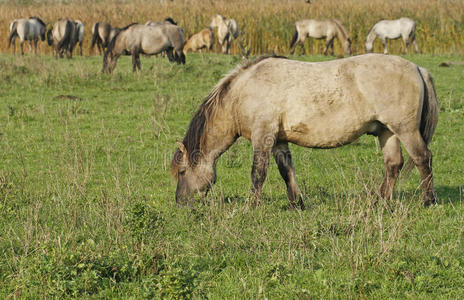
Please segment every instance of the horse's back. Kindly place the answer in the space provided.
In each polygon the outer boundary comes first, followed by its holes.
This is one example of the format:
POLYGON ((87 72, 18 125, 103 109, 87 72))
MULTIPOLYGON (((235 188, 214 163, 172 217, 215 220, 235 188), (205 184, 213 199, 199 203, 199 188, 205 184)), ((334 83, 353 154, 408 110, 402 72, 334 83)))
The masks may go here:
POLYGON ((388 126, 414 126, 418 121, 412 117, 420 115, 422 87, 418 75, 417 66, 401 58, 374 54, 321 63, 309 63, 290 60, 272 58, 264 60, 245 71, 231 84, 230 91, 232 98, 239 97, 235 110, 240 112, 238 118, 245 136, 249 138, 256 127, 264 125, 279 128, 279 136, 291 142, 310 147, 328 148, 347 143, 362 134, 375 132, 379 122, 388 126))

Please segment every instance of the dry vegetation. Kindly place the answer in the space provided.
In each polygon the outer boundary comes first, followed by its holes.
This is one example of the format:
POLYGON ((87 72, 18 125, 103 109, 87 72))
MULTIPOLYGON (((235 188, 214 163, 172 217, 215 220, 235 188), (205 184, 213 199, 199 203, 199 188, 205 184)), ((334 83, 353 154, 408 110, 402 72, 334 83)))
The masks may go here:
MULTIPOLYGON (((238 53, 240 48, 251 49, 251 54, 259 54, 274 51, 278 53, 287 52, 295 21, 304 18, 336 18, 341 20, 350 31, 353 42, 353 50, 355 54, 364 52, 363 42, 368 31, 375 22, 381 19, 390 19, 407 16, 417 21, 418 43, 422 53, 462 53, 464 48, 464 2, 448 0, 411 0, 407 1, 359 0, 330 1, 324 0, 314 0, 310 6, 302 0, 262 0, 258 1, 242 0, 225 0, 205 1, 201 0, 147 1, 50 1, 16 0, 0 6, 0 29, 3 34, 0 40, 0 51, 7 52, 7 42, 8 26, 12 19, 35 15, 40 16, 46 23, 50 24, 63 17, 81 19, 86 26, 85 45, 90 45, 90 32, 92 24, 97 21, 106 21, 117 26, 122 26, 131 22, 145 22, 149 20, 161 20, 168 16, 173 17, 184 29, 188 37, 208 25, 213 14, 219 13, 236 19, 244 33, 240 39, 241 48, 237 42, 232 48, 232 53, 238 53)), ((389 47, 394 54, 402 50, 402 43, 394 40, 389 47)), ((310 51, 322 52, 322 42, 313 42, 308 46, 310 51)), ((40 51, 50 53, 49 47, 42 43, 40 51)), ((338 42, 336 42, 336 54, 341 52, 338 42)), ((380 43, 377 41, 375 50, 379 51, 380 43)))

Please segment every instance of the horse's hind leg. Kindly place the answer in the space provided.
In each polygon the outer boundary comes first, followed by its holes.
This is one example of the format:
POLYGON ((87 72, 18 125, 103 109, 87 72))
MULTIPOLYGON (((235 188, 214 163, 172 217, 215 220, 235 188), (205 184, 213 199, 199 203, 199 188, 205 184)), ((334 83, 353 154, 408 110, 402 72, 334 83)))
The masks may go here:
POLYGON ((412 42, 414 46, 415 52, 418 53, 420 52, 417 45, 415 38, 416 37, 414 37, 412 42))
POLYGON ((410 43, 409 42, 409 38, 407 37, 403 37, 404 47, 404 54, 407 54, 408 52, 408 47, 410 43))
POLYGON ((38 40, 36 39, 34 40, 34 44, 33 53, 36 54, 37 54, 37 46, 38 40))
POLYGON ((296 174, 294 166, 293 166, 291 153, 288 146, 288 143, 279 143, 273 148, 272 152, 280 173, 287 186, 287 192, 290 204, 290 208, 293 209, 296 203, 296 200, 298 200, 298 205, 300 209, 304 209, 304 204, 302 199, 302 195, 297 183, 296 178, 296 174))
POLYGON ((132 51, 132 60, 133 70, 131 71, 135 72, 137 71, 138 65, 138 61, 140 58, 138 53, 138 49, 134 49, 130 50, 132 51))
POLYGON ((24 41, 20 41, 20 51, 21 55, 24 55, 24 51, 23 47, 24 41))
POLYGON ((384 162, 386 170, 384 179, 381 186, 380 191, 381 197, 388 200, 392 198, 394 186, 396 182, 403 164, 403 157, 401 152, 401 148, 399 140, 390 130, 386 129, 379 134, 379 140, 384 158, 384 162))
POLYGON ((418 169, 421 176, 422 198, 425 206, 436 203, 436 198, 433 185, 432 158, 432 153, 427 147, 419 131, 417 131, 412 133, 399 135, 399 137, 409 155, 418 169))

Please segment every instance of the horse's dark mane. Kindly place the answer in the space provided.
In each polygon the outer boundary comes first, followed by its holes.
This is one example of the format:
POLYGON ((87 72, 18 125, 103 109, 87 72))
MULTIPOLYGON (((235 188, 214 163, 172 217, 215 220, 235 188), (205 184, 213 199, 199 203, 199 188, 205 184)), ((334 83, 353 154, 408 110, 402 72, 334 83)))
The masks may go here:
POLYGON ((110 42, 107 48, 107 51, 105 52, 105 56, 113 50, 116 42, 116 40, 118 36, 121 32, 126 30, 132 26, 135 25, 139 24, 135 22, 134 22, 132 23, 131 23, 122 28, 115 28, 116 32, 113 38, 110 42))
POLYGON ((168 22, 174 25, 178 25, 177 24, 171 17, 168 17, 163 21, 168 22))
MULTIPOLYGON (((270 55, 266 55, 250 61, 240 66, 235 69, 221 80, 204 100, 191 121, 186 134, 182 142, 187 150, 189 165, 195 167, 201 158, 206 134, 207 136, 206 128, 209 121, 210 121, 216 110, 222 103, 224 96, 234 79, 242 72, 268 58, 287 58, 285 57, 272 54, 270 55)), ((176 167, 182 154, 178 148, 172 162, 172 168, 176 167)))
POLYGON ((46 27, 46 25, 39 17, 35 16, 31 16, 31 17, 28 18, 30 19, 34 19, 38 21, 40 23, 45 27, 46 27))

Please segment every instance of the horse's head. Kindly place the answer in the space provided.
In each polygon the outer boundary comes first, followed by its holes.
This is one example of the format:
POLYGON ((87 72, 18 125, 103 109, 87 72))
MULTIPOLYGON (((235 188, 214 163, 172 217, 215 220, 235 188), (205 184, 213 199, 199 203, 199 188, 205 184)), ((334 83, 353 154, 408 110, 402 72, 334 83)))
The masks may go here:
MULTIPOLYGON (((47 42, 49 46, 52 46, 53 44, 53 32, 52 34, 53 27, 50 27, 46 33, 47 42)), ((44 39, 42 39, 42 42, 45 38, 45 32, 44 34, 44 39)))
POLYGON ((104 54, 103 59, 103 63, 102 72, 104 73, 108 73, 108 74, 112 73, 116 66, 117 58, 111 49, 108 49, 104 54))
POLYGON ((344 48, 345 53, 346 55, 350 55, 352 54, 351 47, 351 40, 352 39, 348 38, 347 39, 343 46, 344 48))
POLYGON ((186 204, 192 201, 195 193, 199 192, 202 196, 206 194, 209 189, 216 181, 216 171, 214 165, 205 161, 200 153, 188 153, 184 143, 178 143, 178 148, 175 153, 171 165, 171 173, 177 181, 176 196, 176 202, 179 204, 186 204), (197 163, 192 163, 195 159, 197 163))
POLYGON ((366 42, 365 45, 366 54, 367 53, 372 53, 373 49, 373 43, 366 42))

